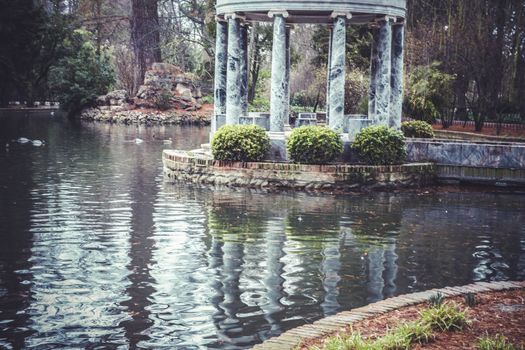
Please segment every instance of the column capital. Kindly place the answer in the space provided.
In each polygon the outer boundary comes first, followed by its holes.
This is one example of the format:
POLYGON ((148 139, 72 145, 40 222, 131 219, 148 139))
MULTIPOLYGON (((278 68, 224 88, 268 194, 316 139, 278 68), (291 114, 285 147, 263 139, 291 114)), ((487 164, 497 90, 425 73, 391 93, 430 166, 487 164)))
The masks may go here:
POLYGON ((242 16, 237 13, 226 13, 224 14, 224 18, 225 20, 232 19, 238 19, 242 21, 243 21, 247 18, 244 16, 242 16))
POLYGON ((385 15, 386 16, 376 18, 374 21, 377 23, 384 21, 387 22, 391 21, 394 22, 396 21, 396 17, 385 15))
POLYGON ((227 22, 227 18, 223 18, 225 17, 223 16, 216 15, 215 17, 215 21, 218 22, 227 22))
POLYGON ((405 24, 405 19, 400 17, 399 17, 394 21, 393 25, 396 26, 404 26, 405 24))
POLYGON ((330 17, 334 19, 338 17, 346 17, 348 20, 352 18, 352 14, 349 12, 343 12, 333 11, 330 16, 330 17))
POLYGON ((270 18, 274 18, 275 16, 279 16, 279 15, 285 18, 288 18, 289 16, 289 15, 288 11, 284 10, 270 10, 268 13, 268 17, 270 18))

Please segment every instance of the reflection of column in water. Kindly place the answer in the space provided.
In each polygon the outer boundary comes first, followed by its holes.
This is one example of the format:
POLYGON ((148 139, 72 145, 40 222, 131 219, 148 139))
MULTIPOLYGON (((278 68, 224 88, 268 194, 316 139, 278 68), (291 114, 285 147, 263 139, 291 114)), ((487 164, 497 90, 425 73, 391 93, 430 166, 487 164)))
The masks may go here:
POLYGON ((339 294, 338 287, 338 283, 341 279, 340 274, 341 266, 340 257, 341 259, 340 248, 340 241, 331 241, 326 243, 327 246, 322 250, 323 258, 320 269, 323 275, 322 280, 323 288, 325 292, 324 299, 321 305, 324 315, 328 315, 335 314, 340 309, 340 305, 337 299, 339 294))
POLYGON ((383 276, 385 257, 385 251, 381 248, 377 248, 376 250, 372 251, 368 254, 368 280, 367 287, 368 293, 367 302, 371 303, 383 299, 383 291, 384 285, 383 276))
POLYGON ((224 260, 223 270, 222 291, 224 296, 224 300, 220 306, 224 311, 226 318, 222 323, 223 332, 239 326, 240 321, 238 317, 238 312, 245 304, 241 301, 240 278, 244 261, 244 248, 242 243, 231 241, 225 241, 223 247, 223 262, 224 260))
POLYGON ((397 260, 398 256, 395 252, 396 247, 395 243, 390 243, 369 253, 368 256, 368 295, 367 302, 373 302, 393 296, 396 290, 396 280, 398 268, 397 265, 397 260))
POLYGON ((385 247, 384 258, 384 280, 385 284, 384 289, 384 297, 387 298, 391 297, 395 294, 396 290, 396 280, 398 268, 397 263, 397 259, 398 257, 395 251, 396 247, 395 241, 389 244, 385 247))
POLYGON ((132 179, 130 195, 131 199, 131 228, 129 241, 130 245, 128 254, 130 261, 127 267, 130 272, 128 276, 130 283, 126 290, 129 299, 120 304, 127 308, 127 312, 131 315, 131 319, 123 321, 119 325, 125 329, 125 335, 129 342, 130 348, 136 348, 140 341, 151 339, 145 331, 153 325, 153 321, 150 317, 151 312, 149 307, 152 303, 152 296, 155 292, 155 280, 151 275, 151 267, 156 240, 152 239, 155 224, 153 218, 154 203, 158 190, 154 181, 155 175, 153 170, 147 170, 142 157, 137 159, 137 171, 132 179))
POLYGON ((213 316, 214 323, 218 330, 220 328, 218 323, 224 319, 224 310, 220 306, 224 300, 223 287, 221 269, 223 265, 223 243, 217 236, 209 235, 213 237, 212 238, 210 252, 208 256, 209 258, 209 262, 208 266, 214 276, 211 282, 211 286, 215 291, 215 295, 212 297, 211 302, 217 311, 213 316))
POLYGON ((284 286, 285 279, 283 278, 284 270, 284 264, 282 259, 285 255, 284 248, 286 240, 286 236, 282 231, 284 224, 280 218, 275 220, 269 220, 268 227, 279 229, 272 232, 268 232, 266 242, 266 274, 264 277, 263 282, 266 289, 266 295, 268 302, 260 307, 264 312, 265 318, 270 326, 271 336, 280 333, 280 320, 282 317, 281 312, 285 309, 280 300, 285 297, 284 286))

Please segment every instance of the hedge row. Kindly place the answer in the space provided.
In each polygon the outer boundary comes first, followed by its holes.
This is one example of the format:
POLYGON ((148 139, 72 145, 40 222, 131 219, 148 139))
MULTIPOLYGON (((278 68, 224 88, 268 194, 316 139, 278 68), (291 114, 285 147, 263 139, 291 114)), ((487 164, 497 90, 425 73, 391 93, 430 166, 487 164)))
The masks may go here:
MULTIPOLYGON (((270 148, 270 140, 264 129, 254 125, 228 125, 222 127, 215 133, 211 145, 213 155, 216 160, 241 161, 246 162, 264 160, 270 148)), ((287 148, 290 158, 294 163, 311 164, 327 164, 335 161, 343 154, 343 142, 337 133, 325 127, 317 126, 303 126, 293 130, 287 141, 287 148)), ((357 136, 352 146, 354 151, 362 162, 373 165, 380 165, 399 164, 403 162, 406 156, 404 144, 405 139, 401 132, 385 126, 372 126, 362 130, 357 136)))

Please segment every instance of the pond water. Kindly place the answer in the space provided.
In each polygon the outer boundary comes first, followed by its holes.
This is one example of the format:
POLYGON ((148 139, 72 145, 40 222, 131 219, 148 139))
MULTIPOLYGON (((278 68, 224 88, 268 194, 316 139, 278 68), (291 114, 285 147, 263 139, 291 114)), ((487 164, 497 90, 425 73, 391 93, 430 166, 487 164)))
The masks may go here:
POLYGON ((525 194, 469 192, 446 193, 380 193, 340 196, 281 193, 166 183, 162 175, 161 150, 172 147, 191 149, 206 141, 209 128, 112 126, 105 124, 83 124, 45 115, 4 114, 0 121, 0 348, 50 349, 54 348, 83 349, 189 349, 204 348, 243 349, 286 330, 332 314, 399 294, 475 281, 525 279, 525 194), (11 141, 20 137, 45 141, 41 147, 11 141), (173 138, 171 146, 161 140, 173 138))

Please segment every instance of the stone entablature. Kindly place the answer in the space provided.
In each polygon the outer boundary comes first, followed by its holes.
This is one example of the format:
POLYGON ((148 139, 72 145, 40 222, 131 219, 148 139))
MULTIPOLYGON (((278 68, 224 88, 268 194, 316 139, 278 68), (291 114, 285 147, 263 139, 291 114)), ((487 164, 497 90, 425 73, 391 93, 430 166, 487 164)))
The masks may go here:
POLYGON ((323 15, 334 11, 339 12, 349 12, 353 14, 353 23, 366 23, 376 15, 385 15, 404 18, 406 13, 406 0, 333 0, 329 1, 309 0, 281 1, 263 0, 242 1, 234 0, 217 0, 216 10, 218 15, 237 12, 244 13, 247 19, 260 21, 269 20, 265 13, 272 10, 287 10, 292 15, 290 19, 291 23, 328 23, 328 17, 323 15))

